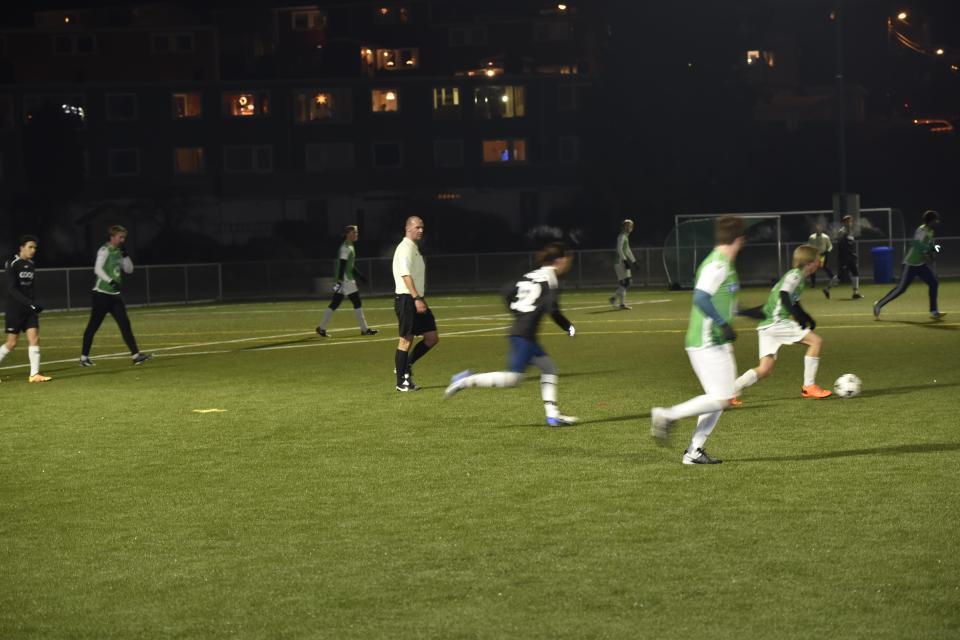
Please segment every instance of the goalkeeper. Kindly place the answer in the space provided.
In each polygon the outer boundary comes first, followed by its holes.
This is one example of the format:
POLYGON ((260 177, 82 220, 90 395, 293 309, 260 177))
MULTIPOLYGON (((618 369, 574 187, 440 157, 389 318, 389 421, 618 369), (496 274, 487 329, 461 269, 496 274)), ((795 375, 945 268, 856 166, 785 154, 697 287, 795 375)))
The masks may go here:
POLYGON ((379 331, 368 327, 361 307, 362 303, 357 285, 357 279, 362 283, 367 281, 366 277, 356 268, 355 261, 356 257, 355 244, 359 236, 358 226, 349 225, 344 228, 344 239, 339 249, 335 275, 336 279, 333 296, 316 331, 319 336, 324 337, 328 336, 326 328, 333 313, 339 306, 345 297, 349 298, 353 305, 355 315, 359 325, 361 335, 376 335, 379 331))
MULTIPOLYGON (((818 222, 815 227, 815 232, 810 235, 807 244, 814 247, 818 250, 819 258, 818 270, 823 269, 831 280, 834 278, 834 274, 827 263, 828 256, 832 252, 833 248, 832 242, 828 234, 825 233, 823 222, 818 222)), ((811 286, 816 286, 816 278, 817 270, 810 275, 811 286)), ((824 294, 829 300, 830 296, 829 286, 823 289, 824 294)))
POLYGON ((621 224, 621 231, 617 238, 616 257, 614 266, 618 283, 618 287, 609 299, 610 304, 622 310, 628 310, 631 308, 626 304, 625 297, 626 291, 631 284, 632 276, 632 269, 637 269, 637 264, 629 244, 629 236, 634 228, 634 222, 630 219, 624 219, 621 224))
POLYGON ((791 344, 805 344, 808 348, 804 360, 804 370, 801 396, 807 398, 826 398, 833 393, 822 388, 815 382, 822 346, 822 338, 813 332, 817 322, 800 306, 800 298, 805 286, 805 278, 811 276, 820 266, 820 250, 812 245, 801 245, 793 252, 793 266, 772 289, 764 306, 741 311, 742 315, 763 318, 758 327, 760 361, 756 368, 748 370, 735 381, 735 388, 738 395, 746 388, 772 373, 780 346, 791 344))

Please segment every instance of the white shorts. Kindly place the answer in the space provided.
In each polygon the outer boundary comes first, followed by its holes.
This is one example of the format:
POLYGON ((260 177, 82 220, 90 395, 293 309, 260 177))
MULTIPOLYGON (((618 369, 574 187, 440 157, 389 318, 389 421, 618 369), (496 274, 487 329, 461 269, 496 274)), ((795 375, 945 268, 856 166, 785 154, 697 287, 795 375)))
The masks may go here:
POLYGON ((810 330, 801 328, 797 322, 787 319, 757 329, 759 342, 759 357, 771 356, 775 358, 780 347, 784 345, 794 344, 803 340, 810 330))
POLYGON ((343 280, 341 294, 345 296, 348 296, 359 291, 355 280, 343 280))
POLYGON ((723 345, 692 349, 686 349, 693 368, 706 394, 717 400, 724 401, 735 397, 736 364, 732 345, 728 343, 723 345))
POLYGON ((631 270, 624 267, 622 263, 619 262, 615 264, 615 271, 618 282, 619 281, 630 278, 632 277, 631 270))

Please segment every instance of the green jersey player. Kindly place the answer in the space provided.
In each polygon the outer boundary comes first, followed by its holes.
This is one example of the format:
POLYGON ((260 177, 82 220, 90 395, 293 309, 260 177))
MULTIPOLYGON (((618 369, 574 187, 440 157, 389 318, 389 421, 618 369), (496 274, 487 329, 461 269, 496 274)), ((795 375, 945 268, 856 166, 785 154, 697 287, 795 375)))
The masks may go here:
POLYGON ((630 219, 625 219, 621 224, 621 231, 617 238, 616 246, 615 271, 619 285, 614 295, 609 298, 610 304, 623 310, 631 309, 625 302, 625 294, 631 283, 632 275, 632 269, 638 268, 635 258, 630 248, 629 237, 634 228, 634 222, 630 219))
POLYGON ((316 331, 319 336, 327 338, 326 328, 333 313, 340 305, 344 297, 350 298, 360 330, 361 335, 376 335, 379 331, 368 327, 363 312, 357 281, 366 282, 366 277, 357 268, 355 262, 356 258, 355 243, 359 237, 358 227, 354 225, 349 225, 344 228, 344 239, 339 249, 335 269, 335 277, 334 294, 316 331))
POLYGON ((936 211, 928 210, 923 214, 922 223, 916 231, 909 250, 904 259, 902 270, 898 285, 892 289, 881 299, 874 304, 873 311, 875 319, 879 319, 880 312, 884 306, 904 293, 914 278, 919 277, 928 284, 929 311, 932 319, 942 319, 946 314, 939 311, 937 299, 939 281, 931 266, 935 255, 939 252, 939 247, 934 240, 934 231, 939 223, 939 215, 936 211))
POLYGON ((651 411, 651 434, 662 444, 666 444, 670 429, 677 420, 698 415, 697 424, 689 446, 682 457, 683 464, 717 464, 722 461, 711 457, 704 450, 705 442, 735 395, 736 366, 732 343, 737 337, 730 323, 735 311, 739 281, 734 264, 736 257, 746 240, 744 219, 734 216, 721 216, 715 222, 716 246, 698 267, 692 306, 685 343, 687 355, 705 393, 669 408, 653 407, 651 411))
MULTIPOLYGON (((760 361, 756 368, 750 369, 735 381, 736 394, 772 373, 779 348, 788 344, 804 344, 808 347, 804 362, 804 377, 800 395, 806 398, 826 398, 833 392, 821 388, 815 382, 822 346, 822 338, 813 332, 817 322, 800 306, 800 298, 805 286, 805 279, 813 274, 820 266, 820 252, 817 246, 802 245, 793 252, 793 268, 787 272, 771 290, 766 303, 758 312, 762 314, 762 320, 758 327, 759 351, 760 361)), ((743 315, 753 315, 748 310, 743 315)))

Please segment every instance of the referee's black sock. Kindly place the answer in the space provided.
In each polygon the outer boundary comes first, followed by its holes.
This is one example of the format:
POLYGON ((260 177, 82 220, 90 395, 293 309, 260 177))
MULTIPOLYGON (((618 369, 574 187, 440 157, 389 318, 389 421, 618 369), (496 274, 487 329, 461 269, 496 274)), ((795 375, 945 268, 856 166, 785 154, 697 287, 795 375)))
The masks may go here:
POLYGON ((414 363, 429 351, 431 347, 426 345, 422 339, 412 350, 407 361, 407 370, 411 369, 414 363))
POLYGON ((408 352, 403 350, 397 349, 395 355, 395 365, 397 381, 397 386, 401 386, 404 381, 404 377, 407 370, 408 352))

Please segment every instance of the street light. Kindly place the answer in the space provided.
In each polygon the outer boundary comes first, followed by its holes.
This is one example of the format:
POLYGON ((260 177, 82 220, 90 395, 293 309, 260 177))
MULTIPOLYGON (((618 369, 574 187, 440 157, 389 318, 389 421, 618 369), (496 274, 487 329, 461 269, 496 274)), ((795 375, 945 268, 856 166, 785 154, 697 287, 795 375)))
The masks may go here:
POLYGON ((935 50, 936 55, 940 56, 944 55, 945 51, 943 50, 945 49, 939 48, 935 50))
POLYGON ((899 20, 902 22, 906 22, 908 18, 909 17, 907 12, 903 11, 902 11, 898 13, 897 18, 899 20))

